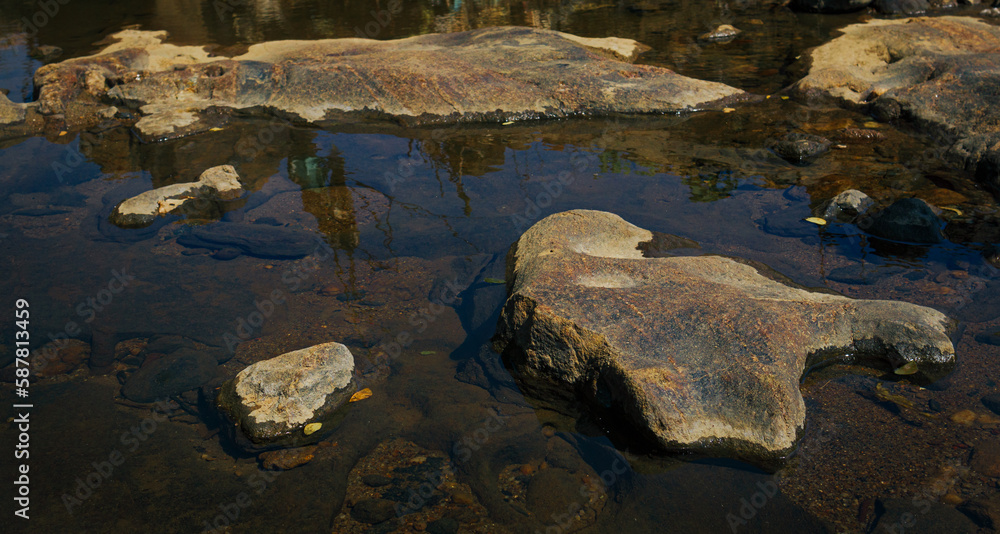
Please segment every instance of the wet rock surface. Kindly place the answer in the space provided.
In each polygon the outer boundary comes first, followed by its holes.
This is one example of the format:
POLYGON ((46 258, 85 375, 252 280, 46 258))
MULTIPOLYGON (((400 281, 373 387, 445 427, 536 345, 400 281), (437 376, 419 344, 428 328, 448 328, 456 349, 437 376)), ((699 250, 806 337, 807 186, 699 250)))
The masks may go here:
POLYGON ((994 188, 1000 187, 1000 130, 994 89, 1000 76, 1000 65, 995 51, 1000 44, 1000 29, 976 19, 964 17, 929 17, 895 20, 875 20, 843 28, 844 35, 810 51, 811 66, 808 74, 794 88, 804 95, 826 94, 850 106, 868 106, 882 120, 903 120, 936 138, 945 148, 945 156, 963 168, 975 171, 979 179, 994 188))
POLYGON ((829 201, 821 211, 821 217, 828 221, 853 222, 859 217, 864 215, 873 207, 875 202, 863 192, 853 189, 841 193, 829 201))
POLYGON ((875 214, 861 224, 862 228, 875 236, 896 241, 928 244, 941 242, 943 238, 941 231, 942 223, 938 216, 925 201, 914 198, 909 198, 896 201, 891 205, 875 214))
POLYGON ((354 357, 346 347, 338 343, 326 343, 290 352, 250 365, 222 387, 216 400, 218 408, 235 423, 237 430, 237 442, 248 446, 238 435, 245 436, 254 445, 270 445, 303 442, 317 439, 322 435, 308 430, 318 427, 306 427, 316 424, 331 430, 339 411, 355 392, 354 371, 354 357))
POLYGON ((786 135, 780 139, 775 141, 771 145, 771 149, 782 158, 792 163, 799 164, 805 163, 814 158, 828 151, 831 144, 829 140, 823 137, 814 135, 795 132, 786 135))
POLYGON ((508 256, 508 280, 511 295, 502 313, 494 343, 517 372, 516 378, 529 395, 554 399, 573 394, 592 409, 627 421, 645 439, 661 447, 692 447, 752 459, 771 459, 790 450, 805 419, 805 408, 797 385, 805 369, 822 361, 839 361, 849 352, 857 362, 892 368, 907 367, 929 380, 944 375, 954 362, 954 349, 948 336, 950 321, 938 311, 902 302, 856 300, 792 288, 765 277, 751 267, 723 257, 644 258, 636 246, 652 239, 652 234, 609 213, 578 210, 548 216, 523 234, 508 256))
POLYGON ((125 200, 115 207, 111 215, 111 222, 124 228, 148 226, 156 217, 172 213, 179 213, 206 218, 216 216, 220 213, 218 202, 232 200, 245 193, 235 169, 230 165, 222 165, 205 170, 195 182, 174 184, 155 189, 125 200))
POLYGON ((443 452, 425 449, 412 442, 401 439, 392 439, 379 444, 352 469, 349 475, 344 507, 332 522, 332 533, 405 532, 419 531, 449 533, 460 532, 483 533, 498 532, 505 533, 510 531, 490 521, 486 508, 477 499, 469 486, 457 480, 453 463, 443 452))
POLYGON ((210 57, 204 48, 163 44, 165 33, 127 30, 114 35, 119 40, 96 55, 44 66, 36 73, 35 84, 39 91, 38 103, 27 105, 44 116, 62 115, 71 128, 87 126, 108 115, 109 104, 137 107, 141 116, 135 126, 147 139, 163 139, 206 130, 224 123, 226 110, 277 112, 310 122, 336 120, 347 112, 375 118, 392 116, 424 121, 458 121, 505 120, 512 117, 554 117, 588 113, 656 113, 698 108, 719 100, 740 95, 741 91, 719 83, 692 80, 666 69, 628 63, 644 48, 634 41, 614 38, 590 39, 552 31, 502 26, 460 33, 424 35, 392 41, 349 39, 313 41, 278 41, 252 45, 246 54, 228 59, 210 57))

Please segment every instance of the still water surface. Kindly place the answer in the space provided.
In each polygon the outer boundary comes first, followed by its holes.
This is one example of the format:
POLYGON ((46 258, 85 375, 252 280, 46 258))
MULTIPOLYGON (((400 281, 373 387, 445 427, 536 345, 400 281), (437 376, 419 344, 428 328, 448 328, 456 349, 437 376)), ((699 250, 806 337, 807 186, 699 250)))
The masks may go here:
MULTIPOLYGON (((365 529, 347 519, 350 472, 362 458, 378 467, 372 452, 381 442, 403 454, 398 437, 449 457, 457 482, 466 486, 475 505, 426 507, 432 515, 454 517, 468 531, 781 532, 864 531, 887 504, 938 488, 966 500, 997 494, 996 482, 968 471, 969 452, 998 437, 995 423, 956 424, 948 416, 966 409, 987 414, 978 399, 995 390, 1000 373, 996 347, 975 340, 1000 328, 997 270, 983 258, 983 248, 999 239, 995 201, 969 178, 928 155, 932 147, 916 132, 880 125, 885 141, 834 151, 806 167, 791 166, 765 149, 768 140, 795 130, 831 136, 843 128, 871 125, 865 115, 775 97, 734 112, 407 129, 394 125, 307 129, 261 120, 235 121, 221 131, 147 145, 124 129, 0 143, 0 285, 3 295, 31 302, 33 335, 40 343, 67 331, 88 343, 96 336, 118 343, 116 373, 90 377, 85 364, 32 385, 32 520, 12 523, 17 532, 192 532, 227 523, 230 532, 411 532, 426 526, 405 517, 365 529), (631 448, 611 423, 533 405, 509 390, 483 388, 462 371, 492 334, 497 305, 495 283, 507 248, 530 222, 574 207, 611 211, 640 226, 698 242, 687 254, 727 254, 761 262, 800 284, 863 298, 892 298, 936 307, 964 321, 956 373, 928 390, 838 368, 812 373, 802 384, 810 416, 799 453, 775 473, 725 459, 655 454, 631 448), (217 371, 227 377, 254 361, 321 342, 342 341, 361 357, 405 330, 415 337, 369 400, 356 403, 313 462, 278 475, 261 475, 256 458, 236 451, 200 399, 191 395, 166 409, 169 419, 121 399, 119 382, 141 364, 130 356, 156 335, 177 334, 222 348, 278 290, 284 297, 217 371), (300 260, 214 256, 175 243, 189 227, 179 220, 141 232, 116 231, 103 222, 114 203, 152 187, 194 180, 206 167, 233 163, 251 194, 223 217, 229 221, 277 223, 314 232, 319 245, 314 256, 300 260), (946 242, 918 247, 871 240, 851 224, 817 227, 801 222, 823 201, 852 186, 883 202, 912 195, 949 208, 946 242), (551 498, 526 503, 510 476, 527 485, 546 468, 573 471, 607 492, 600 504, 579 504, 579 484, 541 484, 551 498), (461 304, 427 316, 431 291, 452 279, 471 286, 461 304), (884 388, 920 404, 914 411, 894 403, 884 388), (554 190, 553 182, 563 169, 573 169, 572 183, 554 190), (496 413, 505 417, 500 429, 480 432, 496 413), (133 278, 118 292, 107 291, 124 272, 133 278), (575 503, 589 510, 578 518, 566 510, 575 503), (552 452, 570 443, 569 461, 552 452), (79 490, 91 476, 97 488, 79 490)), ((402 14, 386 19, 376 13, 387 6, 358 2, 261 2, 158 1, 146 5, 71 1, 32 37, 19 21, 36 13, 35 5, 0 1, 0 85, 15 102, 33 98, 32 73, 42 64, 28 55, 35 45, 59 45, 63 59, 93 53, 106 36, 125 27, 169 31, 171 43, 216 45, 219 55, 265 40, 352 37, 393 38, 506 24, 538 26, 582 35, 631 37, 653 47, 640 61, 763 94, 777 93, 801 73, 795 59, 862 15, 804 15, 761 4, 714 2, 402 2, 402 14), (723 22, 745 30, 730 44, 699 44, 695 37, 723 22)), ((13 328, 0 327, 3 363, 12 359, 13 328)), ((2 441, 13 447, 9 422, 2 441)))

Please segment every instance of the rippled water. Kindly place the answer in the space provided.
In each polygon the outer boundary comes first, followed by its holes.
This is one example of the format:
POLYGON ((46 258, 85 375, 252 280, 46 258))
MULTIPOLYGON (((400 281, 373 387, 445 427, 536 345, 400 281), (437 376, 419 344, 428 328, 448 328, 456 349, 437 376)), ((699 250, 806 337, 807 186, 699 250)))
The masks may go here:
MULTIPOLYGON (((528 524, 507 506, 497 483, 508 466, 540 464, 555 434, 576 444, 574 455, 605 480, 609 498, 595 519, 567 525, 545 519, 538 528, 592 532, 799 532, 864 530, 892 498, 908 499, 943 480, 948 492, 966 500, 996 493, 996 482, 967 471, 970 451, 997 437, 996 425, 955 423, 949 416, 965 409, 986 413, 978 398, 995 390, 1000 371, 996 348, 975 339, 998 328, 997 270, 983 258, 983 248, 999 238, 995 200, 964 174, 929 156, 931 146, 916 132, 880 125, 885 141, 835 150, 806 167, 792 166, 766 150, 768 140, 794 130, 832 136, 845 127, 873 126, 865 115, 782 99, 778 93, 802 71, 795 58, 864 15, 808 16, 765 4, 715 2, 402 2, 402 13, 381 25, 378 5, 365 3, 161 1, 144 6, 70 1, 31 38, 18 22, 38 11, 28 3, 0 1, 0 85, 14 102, 32 99, 31 75, 42 63, 28 56, 34 45, 59 45, 63 59, 93 53, 104 37, 126 26, 169 31, 173 43, 217 45, 220 55, 263 40, 366 36, 383 39, 504 24, 529 25, 585 35, 631 37, 654 48, 640 60, 773 97, 730 113, 413 128, 390 125, 313 130, 260 120, 233 121, 225 130, 147 145, 126 130, 5 141, 0 147, 0 286, 9 307, 17 297, 31 302, 33 336, 40 344, 65 332, 90 344, 95 332, 121 343, 119 353, 156 334, 181 334, 218 347, 277 290, 287 296, 219 371, 231 374, 253 361, 325 341, 345 341, 358 356, 405 330, 415 338, 370 399, 357 403, 327 441, 332 452, 279 476, 259 474, 256 458, 237 453, 197 399, 158 422, 148 408, 121 401, 118 374, 89 376, 85 367, 34 383, 31 433, 32 520, 4 521, 18 532, 200 532, 244 494, 251 500, 227 519, 232 532, 331 532, 348 492, 348 472, 381 442, 398 436, 451 456, 458 478, 490 512, 491 520, 519 532, 528 524), (774 474, 731 460, 647 453, 624 448, 610 424, 496 396, 455 376, 492 333, 490 298, 473 299, 434 315, 418 333, 411 318, 427 306, 431 290, 456 277, 489 294, 479 268, 494 269, 526 226, 551 213, 574 208, 609 210, 640 226, 697 241, 701 253, 729 254, 761 262, 800 284, 864 298, 891 298, 937 307, 964 322, 956 373, 929 389, 889 383, 893 391, 938 407, 907 411, 879 391, 879 374, 827 368, 802 382, 809 416, 799 454, 774 474), (115 202, 152 187, 193 180, 206 167, 234 163, 250 194, 224 218, 240 222, 268 218, 313 232, 322 245, 303 261, 240 257, 225 262, 175 243, 188 228, 181 222, 130 234, 102 222, 115 202), (945 208, 947 242, 916 247, 873 240, 851 225, 797 225, 821 202, 853 186, 882 202, 913 195, 945 208), (466 457, 454 445, 475 434, 495 410, 508 422, 466 457), (721 23, 734 24, 745 32, 730 44, 699 44, 695 37, 721 23), (97 471, 100 485, 75 504, 64 499, 97 471), (552 181, 563 169, 573 169, 572 183, 554 190, 552 181), (106 291, 122 272, 135 277, 119 293, 106 291), (104 462, 117 451, 124 461, 104 476, 104 462)), ((3 384, 4 448, 13 451, 12 386, 3 384)), ((5 314, 0 362, 13 358, 12 314, 5 314)), ((5 460, 5 481, 16 478, 5 460)), ((135 370, 119 361, 122 377, 135 370)))

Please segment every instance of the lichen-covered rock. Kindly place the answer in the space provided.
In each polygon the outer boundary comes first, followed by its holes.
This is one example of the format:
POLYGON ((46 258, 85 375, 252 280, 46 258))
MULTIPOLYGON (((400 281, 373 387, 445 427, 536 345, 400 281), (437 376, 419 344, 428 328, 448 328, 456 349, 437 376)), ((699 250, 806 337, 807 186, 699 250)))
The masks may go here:
POLYGON ((171 213, 183 213, 192 209, 199 215, 210 216, 213 212, 218 213, 217 202, 236 199, 245 193, 238 176, 232 165, 222 165, 208 169, 202 173, 197 181, 169 185, 151 190, 123 201, 115 207, 110 217, 111 222, 121 227, 130 228, 147 226, 159 216, 171 213))
POLYGON ((319 440, 322 434, 316 432, 304 433, 305 426, 320 423, 324 429, 333 428, 338 409, 345 405, 356 390, 354 375, 354 357, 345 345, 330 342, 294 351, 250 365, 222 387, 217 398, 218 408, 232 420, 240 434, 250 440, 250 445, 237 438, 237 442, 247 447, 275 445, 296 444, 319 440))
POLYGON ((567 397, 582 400, 590 409, 629 423, 653 444, 668 448, 699 448, 753 460, 772 461, 791 449, 805 420, 805 408, 798 386, 804 371, 817 363, 847 360, 889 369, 912 363, 920 377, 932 380, 951 370, 955 352, 949 337, 950 320, 935 310, 903 302, 858 300, 794 288, 766 277, 748 265, 717 256, 645 258, 636 246, 653 239, 653 234, 606 212, 576 210, 548 216, 525 232, 509 253, 507 281, 510 295, 501 316, 495 340, 524 389, 533 397, 563 403, 567 397))
POLYGON ((134 126, 146 139, 164 139, 206 130, 224 123, 228 111, 270 113, 307 122, 330 122, 352 113, 373 118, 390 116, 420 122, 490 121, 607 113, 658 113, 694 109, 744 92, 719 83, 691 79, 664 68, 629 63, 645 46, 625 38, 583 38, 553 31, 520 27, 502 27, 447 34, 432 34, 388 41, 349 38, 311 41, 276 41, 252 45, 245 54, 231 58, 211 57, 203 47, 164 45, 166 33, 128 30, 113 34, 118 41, 95 55, 67 60, 40 68, 35 75, 38 111, 47 117, 64 116, 70 130, 85 127, 110 105, 138 109, 141 117, 134 126))

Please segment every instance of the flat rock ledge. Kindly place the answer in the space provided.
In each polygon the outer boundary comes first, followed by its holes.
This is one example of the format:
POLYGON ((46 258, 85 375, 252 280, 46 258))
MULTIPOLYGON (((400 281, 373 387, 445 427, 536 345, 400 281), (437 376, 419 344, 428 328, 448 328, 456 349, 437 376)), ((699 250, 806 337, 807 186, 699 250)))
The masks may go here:
POLYGON ((236 442, 249 450, 270 446, 299 446, 318 439, 326 433, 315 431, 321 429, 327 431, 335 427, 344 406, 356 390, 354 375, 354 357, 346 346, 338 343, 326 343, 290 352, 250 365, 221 387, 217 399, 217 407, 235 426, 236 442))
POLYGON ((206 169, 196 182, 174 184, 154 189, 123 201, 114 208, 110 217, 111 222, 119 227, 130 228, 149 226, 157 217, 171 213, 188 213, 203 216, 210 216, 219 212, 217 202, 237 199, 245 193, 235 169, 230 165, 223 165, 206 169))
POLYGON ((922 17, 894 20, 874 20, 842 28, 843 35, 809 52, 811 64, 808 74, 795 85, 795 90, 805 95, 828 95, 849 106, 865 106, 881 120, 905 120, 921 131, 934 137, 946 148, 945 155, 953 163, 976 174, 979 180, 1000 191, 1000 100, 996 88, 1000 82, 1000 28, 971 17, 922 17))
POLYGON ((528 395, 544 401, 569 402, 626 423, 657 449, 694 449, 765 463, 781 459, 793 448, 806 416, 798 382, 808 368, 825 362, 846 361, 935 378, 950 372, 955 356, 949 333, 952 322, 939 311, 903 302, 862 300, 793 288, 766 277, 746 264, 718 256, 645 258, 636 246, 652 239, 653 234, 604 211, 575 210, 551 215, 528 229, 511 249, 507 261, 508 299, 502 312, 494 342, 528 395))
POLYGON ((704 108, 745 93, 723 84, 686 78, 667 69, 628 63, 647 47, 626 38, 583 38, 559 32, 519 27, 498 27, 451 34, 431 34, 390 41, 349 38, 312 41, 279 41, 256 44, 240 57, 214 57, 203 47, 165 44, 166 32, 127 30, 112 35, 113 43, 97 54, 47 65, 37 71, 34 81, 40 98, 32 104, 0 103, 0 138, 7 120, 8 136, 39 128, 39 117, 53 121, 58 128, 81 129, 105 121, 133 124, 144 139, 164 139, 204 131, 221 124, 231 112, 270 114, 291 120, 320 123, 367 118, 423 122, 493 121, 615 113, 666 113, 704 108))

